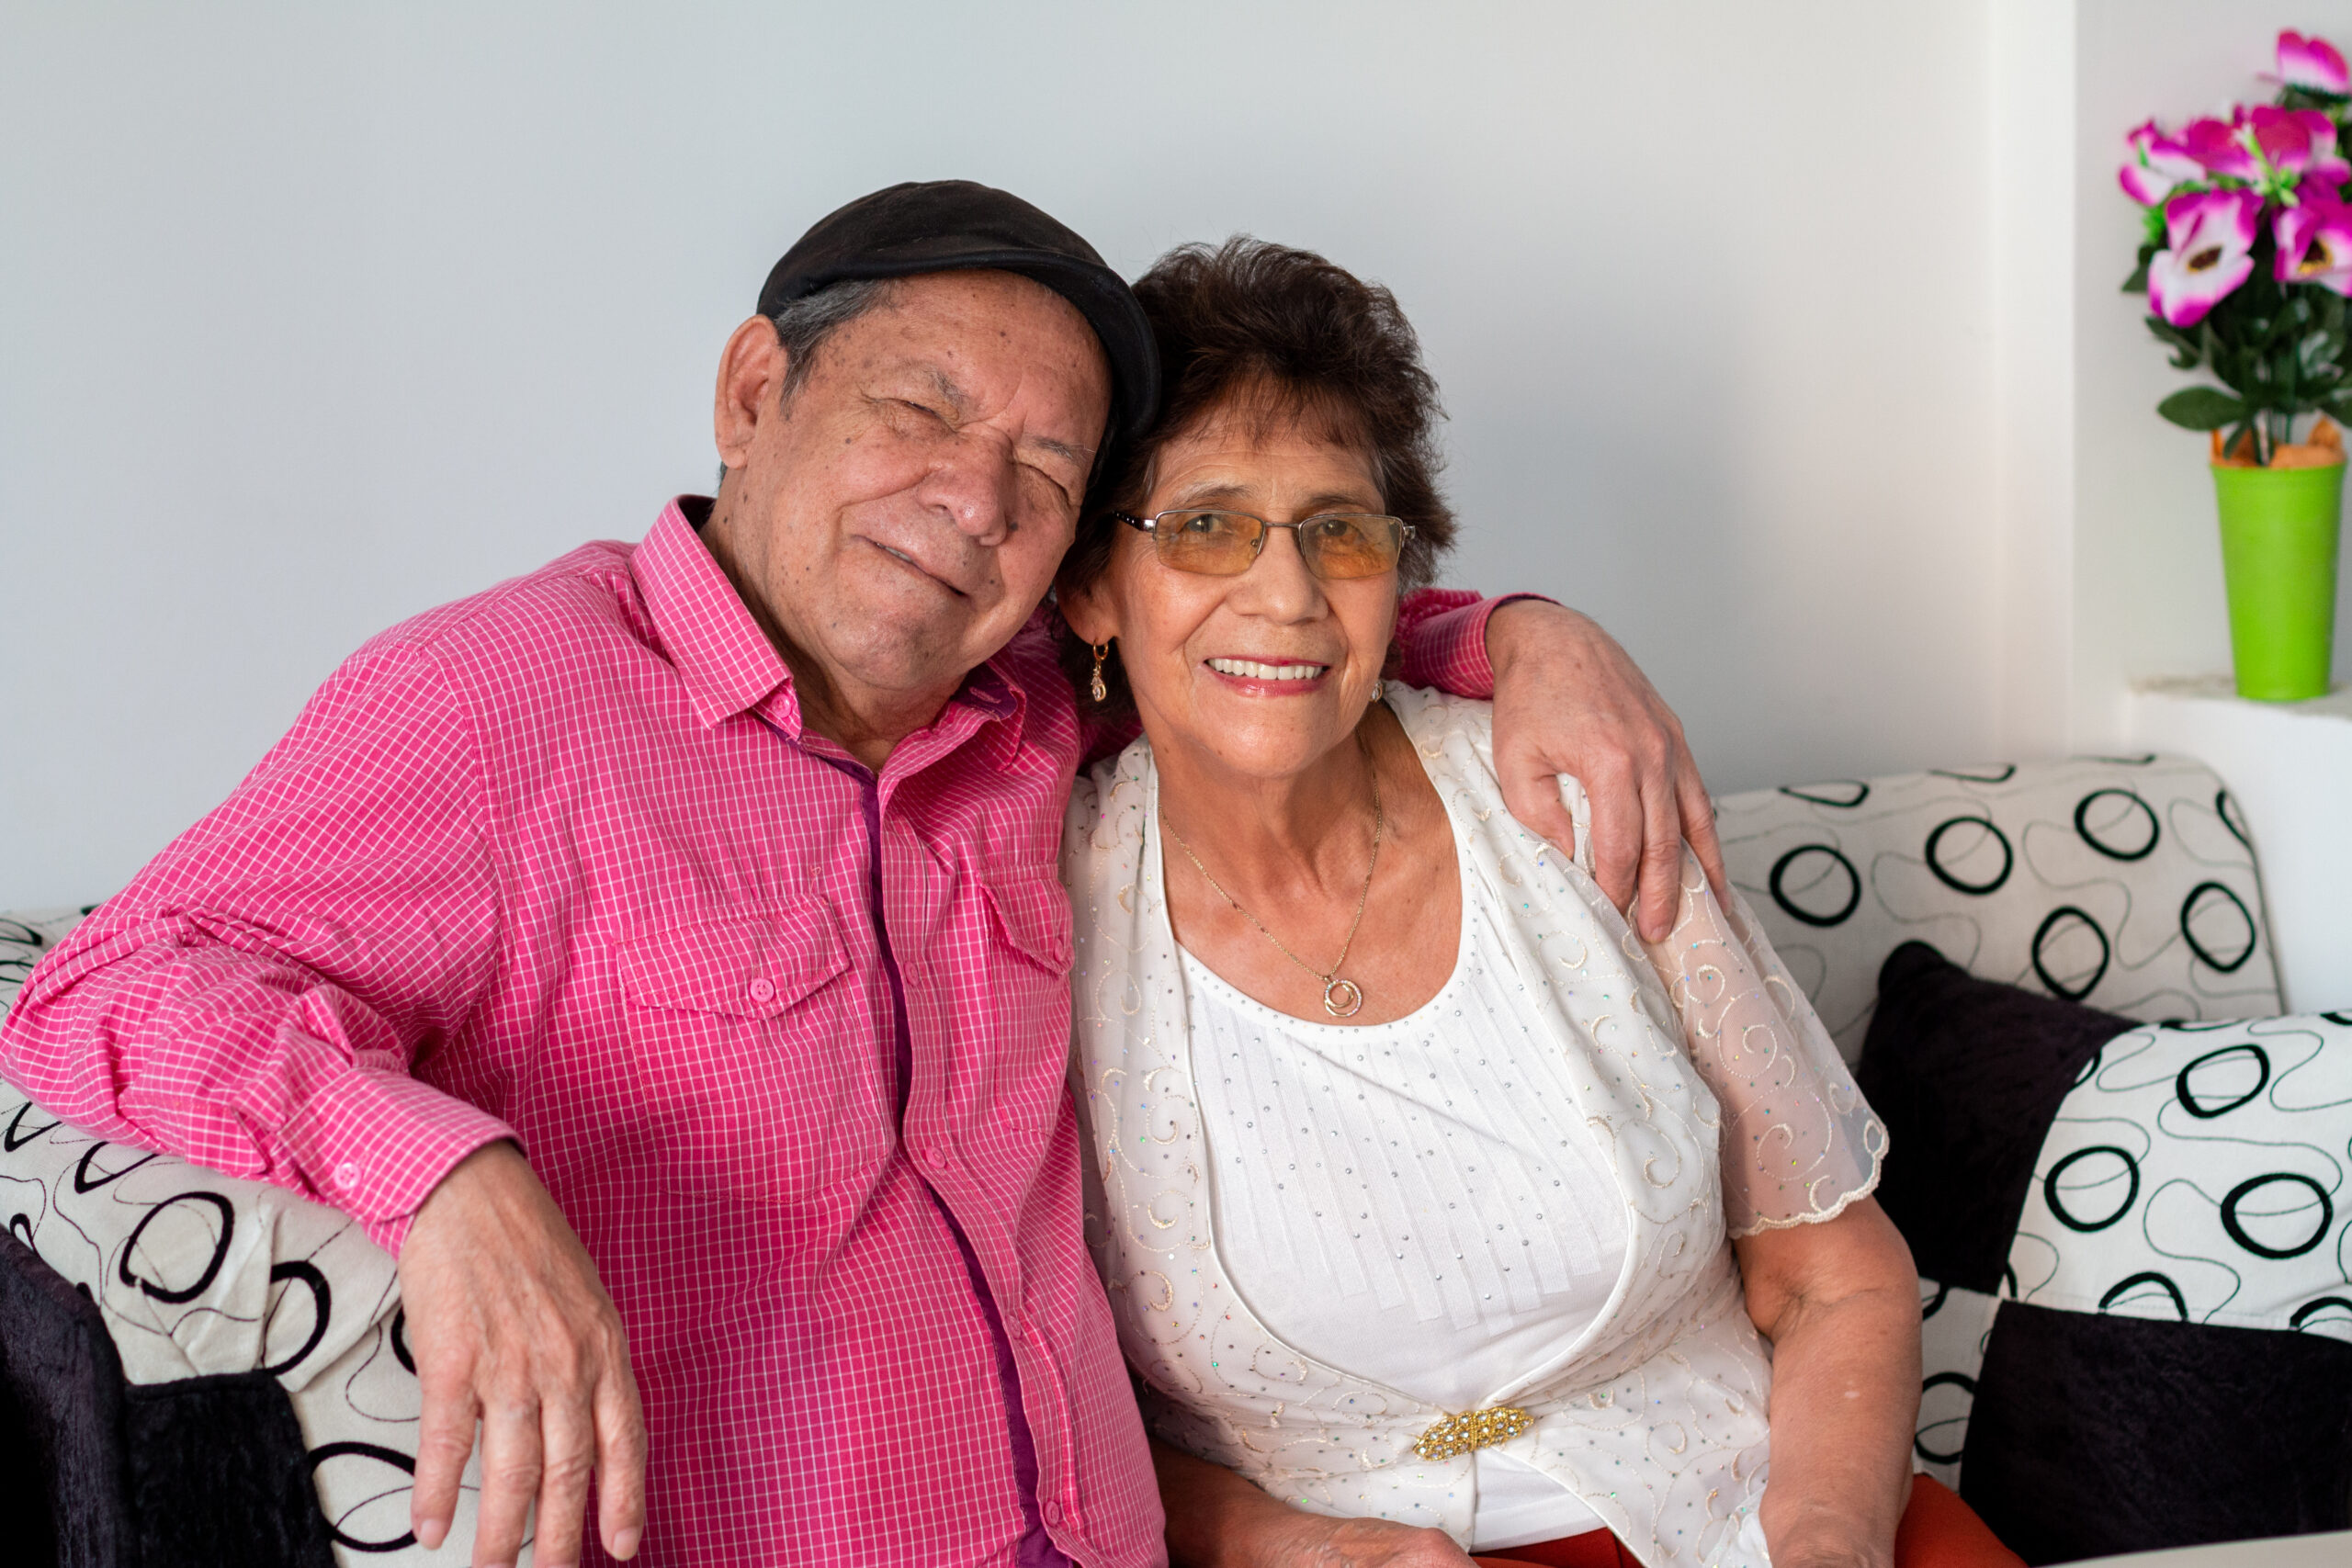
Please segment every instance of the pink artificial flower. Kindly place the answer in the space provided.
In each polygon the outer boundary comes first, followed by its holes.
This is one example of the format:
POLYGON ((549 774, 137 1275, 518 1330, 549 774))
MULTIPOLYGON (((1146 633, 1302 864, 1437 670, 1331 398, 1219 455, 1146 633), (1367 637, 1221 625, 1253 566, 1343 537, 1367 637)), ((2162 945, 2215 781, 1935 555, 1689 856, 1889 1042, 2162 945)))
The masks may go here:
POLYGON ((2288 85, 2335 96, 2352 95, 2352 73, 2348 73, 2345 57, 2330 43, 2315 36, 2307 38, 2292 30, 2281 30, 2277 41, 2278 79, 2288 85))
POLYGON ((2127 140, 2134 154, 2120 168, 2119 178, 2125 194, 2143 207, 2159 205, 2180 183, 2201 180, 2205 175, 2204 168, 2179 141, 2165 135, 2153 118, 2130 132, 2127 140))
POLYGON ((2338 155, 2338 129, 2330 115, 2308 109, 2293 111, 2311 135, 2311 162, 2301 172, 2301 186, 2307 190, 2315 185, 2332 197, 2346 182, 2352 181, 2352 164, 2338 155))
POLYGON ((2241 190, 2188 192, 2171 198, 2165 209, 2169 248, 2152 256, 2148 269, 2148 296, 2152 311, 2175 327, 2192 327, 2250 276, 2255 265, 2251 253, 2264 200, 2256 191, 2241 190))
POLYGON ((2306 115, 2324 122, 2328 118, 2316 111, 2286 110, 2269 106, 2256 106, 2249 113, 2247 128, 2263 160, 2278 172, 2299 173, 2311 164, 2314 154, 2312 128, 2301 118, 2306 115))
POLYGON ((2277 247, 2275 276, 2281 283, 2313 283, 2343 295, 2352 296, 2352 208, 2312 192, 2301 205, 2279 211, 2273 226, 2277 247))
POLYGON ((2312 108, 2290 111, 2310 133, 2312 155, 2315 159, 2327 157, 2335 153, 2337 146, 2338 134, 2336 123, 2328 114, 2312 108))
POLYGON ((2238 128, 2216 118, 2207 118, 2191 121, 2181 132, 2180 141, 2187 153, 2211 175, 2252 181, 2260 177, 2260 166, 2242 138, 2238 128))

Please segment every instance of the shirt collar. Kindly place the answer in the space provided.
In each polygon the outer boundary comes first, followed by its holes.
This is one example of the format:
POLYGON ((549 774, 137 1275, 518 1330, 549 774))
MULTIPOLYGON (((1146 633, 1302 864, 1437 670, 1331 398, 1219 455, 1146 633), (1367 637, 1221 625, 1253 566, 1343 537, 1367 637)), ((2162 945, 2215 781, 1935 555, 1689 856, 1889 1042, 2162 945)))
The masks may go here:
MULTIPOLYGON (((696 527, 709 516, 709 498, 679 495, 667 505, 631 558, 630 570, 662 643, 687 690, 700 723, 708 728, 756 708, 797 740, 801 733, 800 712, 790 671, 698 535, 696 527)), ((971 707, 981 719, 1008 722, 1008 739, 1017 744, 1024 728, 1026 702, 1021 684, 999 668, 1000 654, 971 671, 949 705, 971 707)))
POLYGON ((707 518, 709 501, 683 495, 671 501, 631 558, 630 570, 664 647, 685 685, 699 721, 707 728, 761 705, 773 694, 789 709, 788 729, 797 736, 800 719, 787 668, 697 534, 687 510, 707 518))
POLYGON ((991 720, 1003 722, 1007 741, 1018 746, 1025 728, 1026 694, 1019 681, 1009 678, 999 667, 1001 653, 972 671, 960 689, 956 701, 974 708, 991 720))

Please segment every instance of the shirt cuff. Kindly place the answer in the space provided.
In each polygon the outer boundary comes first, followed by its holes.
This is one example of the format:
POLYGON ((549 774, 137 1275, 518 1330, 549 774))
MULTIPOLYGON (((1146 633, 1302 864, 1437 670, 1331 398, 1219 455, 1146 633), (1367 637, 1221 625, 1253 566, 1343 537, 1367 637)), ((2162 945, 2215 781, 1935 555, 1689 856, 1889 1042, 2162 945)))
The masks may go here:
POLYGON ((308 1095, 281 1134, 305 1184, 318 1200, 358 1218, 370 1238, 397 1258, 414 1214, 442 1179, 476 1150, 500 1140, 519 1140, 514 1130, 498 1118, 401 1072, 353 1066, 308 1095))
POLYGON ((1458 696, 1489 700, 1494 695, 1495 676, 1486 640, 1487 622, 1496 609, 1516 599, 1553 600, 1534 593, 1511 593, 1483 600, 1470 591, 1430 589, 1407 595, 1398 609, 1396 679, 1408 685, 1436 687, 1458 696))

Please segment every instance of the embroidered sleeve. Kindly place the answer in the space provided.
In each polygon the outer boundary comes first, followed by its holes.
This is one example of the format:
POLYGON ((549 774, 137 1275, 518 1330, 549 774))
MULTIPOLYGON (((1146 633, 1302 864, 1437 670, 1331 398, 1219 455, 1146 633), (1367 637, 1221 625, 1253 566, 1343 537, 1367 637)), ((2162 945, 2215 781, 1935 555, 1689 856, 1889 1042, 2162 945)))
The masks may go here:
POLYGON ((1726 1222, 1734 1236, 1832 1218, 1876 1187, 1887 1137, 1810 1003, 1766 941, 1745 900, 1735 891, 1730 910, 1718 901, 1693 853, 1684 847, 1677 923, 1665 942, 1644 944, 1679 1013, 1688 1053, 1722 1107, 1721 1155, 1726 1222))

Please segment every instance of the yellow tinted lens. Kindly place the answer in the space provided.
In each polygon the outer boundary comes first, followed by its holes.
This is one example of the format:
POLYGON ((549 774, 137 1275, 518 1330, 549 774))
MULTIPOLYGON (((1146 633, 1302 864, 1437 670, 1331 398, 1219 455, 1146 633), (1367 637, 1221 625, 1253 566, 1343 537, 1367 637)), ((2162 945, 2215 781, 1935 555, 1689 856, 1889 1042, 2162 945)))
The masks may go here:
POLYGON ((1164 513, 1156 520, 1154 536, 1161 561, 1178 570, 1214 575, 1234 575, 1247 570, 1255 559, 1261 525, 1254 517, 1234 513, 1206 510, 1164 513))
POLYGON ((1376 515, 1341 514, 1313 518, 1299 529, 1300 545, 1310 568, 1320 576, 1330 579, 1362 578, 1385 573, 1395 568, 1402 543, 1398 527, 1393 519, 1376 515))

